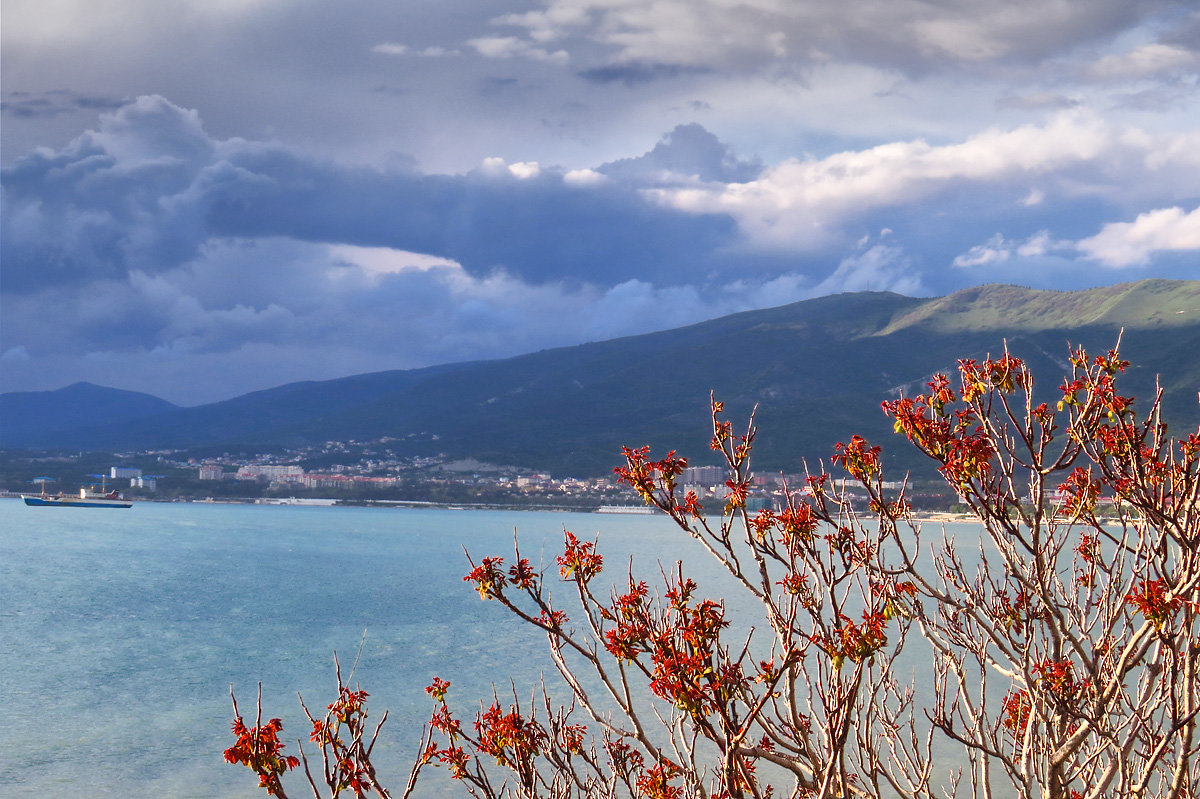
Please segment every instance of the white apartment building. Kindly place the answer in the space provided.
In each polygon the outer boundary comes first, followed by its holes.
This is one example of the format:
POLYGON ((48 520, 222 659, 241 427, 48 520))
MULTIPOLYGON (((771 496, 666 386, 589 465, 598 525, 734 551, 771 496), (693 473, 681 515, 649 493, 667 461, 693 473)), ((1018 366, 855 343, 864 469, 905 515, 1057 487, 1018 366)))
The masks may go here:
POLYGON ((288 482, 297 481, 304 476, 304 469, 297 465, 275 465, 253 464, 240 467, 237 472, 237 478, 242 479, 263 479, 288 482))

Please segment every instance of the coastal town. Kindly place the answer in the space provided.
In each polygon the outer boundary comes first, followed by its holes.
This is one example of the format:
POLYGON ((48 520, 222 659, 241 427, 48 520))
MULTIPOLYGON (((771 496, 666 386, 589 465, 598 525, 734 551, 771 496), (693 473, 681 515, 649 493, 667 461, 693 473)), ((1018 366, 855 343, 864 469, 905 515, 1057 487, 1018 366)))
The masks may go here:
MULTIPOLYGON (((335 442, 271 453, 202 455, 186 452, 156 452, 64 455, 0 452, 0 488, 8 497, 41 489, 74 491, 79 483, 96 483, 120 490, 124 496, 149 501, 218 501, 302 504, 456 505, 486 507, 540 507, 584 510, 627 511, 645 509, 631 489, 617 482, 616 476, 566 476, 467 459, 405 456, 396 439, 335 442)), ((720 509, 726 493, 727 470, 717 465, 689 466, 679 478, 681 497, 692 491, 706 507, 720 509)), ((783 503, 785 493, 805 484, 804 475, 775 473, 754 476, 747 504, 753 510, 783 503)), ((921 506, 944 509, 950 500, 935 486, 918 492, 921 506)), ((899 482, 884 485, 888 490, 900 490, 899 482)))

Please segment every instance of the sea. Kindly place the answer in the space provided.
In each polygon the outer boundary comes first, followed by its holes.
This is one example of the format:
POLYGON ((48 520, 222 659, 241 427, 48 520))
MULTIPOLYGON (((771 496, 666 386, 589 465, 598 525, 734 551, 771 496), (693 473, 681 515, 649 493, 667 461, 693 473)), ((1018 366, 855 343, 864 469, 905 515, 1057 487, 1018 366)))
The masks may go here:
MULTIPOLYGON (((738 603, 729 580, 701 548, 661 515, 364 507, 138 502, 132 509, 28 508, 20 500, 0 499, 0 795, 17 797, 133 797, 227 799, 265 795, 247 768, 226 764, 222 752, 232 744, 230 688, 250 724, 261 684, 262 719, 282 718, 288 754, 310 730, 297 695, 318 715, 336 697, 335 652, 347 684, 368 691, 371 720, 389 714, 373 756, 382 782, 398 796, 419 749, 421 731, 434 706, 424 689, 436 675, 451 682, 449 702, 467 720, 496 694, 507 705, 515 694, 525 705, 544 676, 553 696, 569 699, 546 654, 544 637, 478 595, 462 577, 484 556, 513 557, 514 545, 559 588, 554 561, 566 531, 599 544, 610 583, 627 585, 631 570, 654 587, 678 560, 700 584, 699 596, 731 599, 727 609, 735 624, 753 624, 753 608, 738 603)), ((444 799, 466 795, 440 768, 424 769, 415 796, 444 799)), ((310 795, 301 775, 291 774, 291 795, 310 795)), ((928 680, 928 659, 923 656, 909 667, 928 680)), ((565 589, 557 606, 572 610, 565 589)))
MULTIPOLYGON (((663 515, 138 502, 132 509, 29 508, 20 501, 0 498, 0 794, 17 797, 139 797, 217 799, 265 795, 248 769, 224 763, 223 750, 232 744, 230 688, 249 723, 261 682, 263 719, 282 717, 290 754, 310 729, 297 696, 319 713, 336 698, 335 652, 347 682, 368 692, 371 720, 390 712, 375 752, 381 781, 399 796, 433 705, 424 690, 435 675, 451 681, 450 702, 468 718, 494 693, 527 701, 542 674, 553 676, 543 637, 481 598, 462 577, 484 556, 501 556, 511 564, 515 541, 529 561, 552 570, 566 531, 598 542, 616 582, 627 580, 631 561, 653 584, 660 562, 708 567, 707 557, 663 515)), ((425 769, 416 796, 461 796, 440 769, 425 769)), ((295 795, 308 795, 302 777, 291 782, 295 795)))

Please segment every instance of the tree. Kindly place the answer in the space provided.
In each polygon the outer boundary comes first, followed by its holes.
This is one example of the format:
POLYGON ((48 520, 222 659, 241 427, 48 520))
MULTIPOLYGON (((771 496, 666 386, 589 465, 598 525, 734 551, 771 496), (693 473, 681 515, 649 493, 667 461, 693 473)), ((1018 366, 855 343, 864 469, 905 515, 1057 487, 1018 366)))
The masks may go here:
MULTIPOLYGON (((270 796, 287 797, 282 782, 283 775, 302 766, 308 784, 314 796, 322 796, 318 781, 328 789, 328 796, 337 797, 346 791, 360 798, 372 793, 384 799, 390 799, 391 795, 378 781, 371 754, 388 714, 384 713, 372 732, 367 724, 366 691, 351 689, 343 679, 336 652, 334 662, 337 685, 337 698, 321 717, 315 717, 301 698, 300 704, 312 727, 309 741, 318 745, 321 769, 319 775, 314 776, 315 760, 311 762, 298 741, 299 756, 283 754, 285 744, 279 739, 283 729, 282 719, 274 718, 262 725, 261 684, 259 690, 254 727, 247 727, 240 713, 232 687, 230 693, 234 716, 232 731, 237 740, 223 755, 228 763, 245 765, 259 777, 259 784, 270 796)), ((412 770, 403 795, 408 796, 415 784, 421 763, 417 761, 412 770)), ((427 735, 424 745, 431 743, 427 735)))
POLYGON ((1200 432, 1172 441, 1159 414, 1161 391, 1141 417, 1116 387, 1127 365, 1114 351, 1093 359, 1076 350, 1053 409, 1035 399, 1033 376, 1016 356, 960 362, 958 386, 936 375, 924 395, 882 403, 896 430, 930 458, 980 525, 980 542, 969 548, 943 535, 923 545, 928 528, 913 517, 904 489, 885 491, 879 447, 854 436, 831 456, 832 473, 813 469, 779 507, 754 513, 748 509, 755 421, 736 434, 717 400, 712 401, 712 448, 723 455, 729 475, 724 506, 711 516, 678 482, 687 461, 673 452, 655 461, 647 448, 625 450, 619 478, 701 544, 763 612, 764 626, 751 632, 731 626, 723 601, 704 597, 679 565, 663 571, 657 589, 629 572, 615 590, 601 578, 605 564, 595 545, 567 533, 556 570, 572 599, 569 613, 550 591, 551 575, 535 569, 517 548, 511 563, 485 556, 466 577, 480 593, 543 632, 572 702, 557 706, 543 686, 528 702, 494 699, 467 727, 448 704, 449 683, 436 678, 428 690, 435 703, 430 732, 408 787, 425 764, 442 765, 476 797, 626 796, 651 799, 968 795, 1097 799, 1101 797, 1188 797, 1200 792, 1200 674, 1200 432), (927 647, 934 665, 928 697, 894 667, 903 647, 927 647), (949 743, 962 753, 953 769, 934 755, 949 743))

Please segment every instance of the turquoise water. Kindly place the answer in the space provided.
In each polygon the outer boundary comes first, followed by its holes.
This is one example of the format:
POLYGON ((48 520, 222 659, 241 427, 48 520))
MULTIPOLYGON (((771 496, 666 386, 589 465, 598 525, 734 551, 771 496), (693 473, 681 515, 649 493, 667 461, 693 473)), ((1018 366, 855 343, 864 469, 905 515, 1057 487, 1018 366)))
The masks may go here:
MULTIPOLYGON (((223 763, 222 751, 231 744, 229 686, 234 684, 244 716, 252 716, 257 683, 263 684, 264 717, 282 716, 288 741, 307 734, 296 692, 320 710, 334 698, 333 650, 347 672, 364 640, 356 681, 369 691, 372 718, 391 710, 376 757, 386 784, 401 787, 431 705, 423 689, 435 674, 452 680, 452 699, 468 712, 496 679, 506 691, 508 674, 532 680, 549 667, 542 639, 511 620, 493 603, 484 603, 461 578, 469 569, 464 553, 511 557, 514 530, 532 563, 552 563, 566 527, 583 539, 601 533, 601 546, 619 574, 628 555, 651 568, 657 559, 702 558, 662 517, 588 514, 141 503, 129 510, 25 507, 19 500, 0 500, 0 708, 0 784, 7 795, 27 797, 248 797, 262 794, 248 770, 223 763)), ((434 769, 421 795, 446 792, 440 771, 434 769)))

